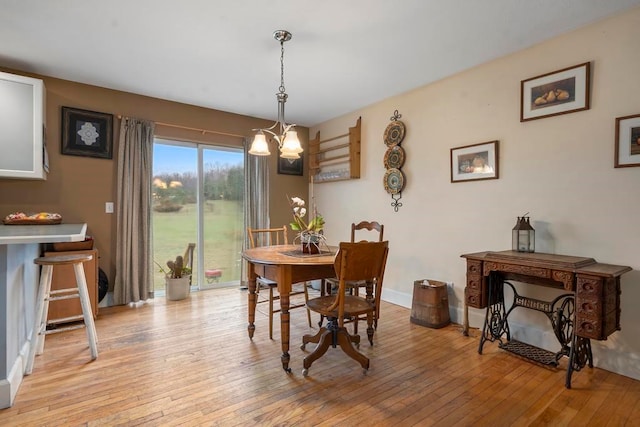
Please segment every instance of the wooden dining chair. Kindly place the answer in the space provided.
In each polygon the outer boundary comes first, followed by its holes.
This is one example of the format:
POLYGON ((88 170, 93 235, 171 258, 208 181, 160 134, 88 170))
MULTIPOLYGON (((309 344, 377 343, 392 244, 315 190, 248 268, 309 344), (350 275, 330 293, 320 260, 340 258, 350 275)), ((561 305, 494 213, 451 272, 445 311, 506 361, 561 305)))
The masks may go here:
MULTIPOLYGON (((356 234, 360 235, 363 233, 356 233, 360 230, 367 230, 371 232, 378 232, 378 237, 377 241, 380 242, 383 241, 384 229, 384 225, 379 223, 375 221, 362 221, 357 224, 352 223, 351 230, 351 242, 356 242, 356 234)), ((370 241, 376 241, 375 239, 368 238, 363 240, 370 241)))
MULTIPOLYGON (((384 225, 374 221, 362 221, 357 224, 351 223, 351 243, 356 242, 356 236, 362 237, 366 234, 366 238, 358 241, 375 241, 382 242, 384 234, 384 225), (365 233, 365 229, 368 232, 372 233, 365 233)), ((373 291, 372 284, 365 281, 349 281, 346 285, 346 290, 352 294, 359 295, 361 288, 365 288, 369 299, 373 299, 371 293, 373 291)), ((321 291, 325 293, 328 293, 337 288, 338 282, 338 278, 330 278, 325 280, 325 285, 321 291)), ((358 334, 358 320, 366 320, 361 318, 355 318, 350 320, 354 322, 354 333, 358 334)), ((379 308, 377 306, 374 315, 374 328, 377 328, 379 308)), ((322 326, 323 318, 322 315, 319 326, 322 326)))
POLYGON ((339 250, 335 260, 334 267, 338 280, 338 289, 335 294, 322 296, 308 300, 307 306, 313 311, 328 318, 327 327, 322 327, 316 335, 304 335, 302 341, 302 350, 309 343, 317 343, 316 349, 303 360, 303 375, 307 376, 311 364, 325 353, 330 346, 335 348, 339 346, 347 355, 360 363, 365 373, 369 367, 369 359, 355 348, 354 344, 359 345, 360 338, 357 334, 351 335, 344 325, 346 319, 366 315, 368 340, 373 346, 374 324, 374 313, 379 304, 380 295, 388 251, 388 241, 378 242, 368 242, 364 241, 355 243, 347 242, 340 243, 339 250), (376 286, 375 296, 376 300, 372 301, 354 294, 347 293, 347 282, 360 280, 372 283, 376 286))
MULTIPOLYGON (((287 231, 287 226, 276 228, 257 229, 248 227, 247 231, 251 248, 274 245, 284 245, 288 244, 287 231)), ((281 312, 280 308, 274 308, 274 302, 280 300, 279 294, 276 294, 277 288, 277 282, 261 277, 257 277, 256 284, 256 294, 259 294, 260 289, 268 290, 269 294, 268 299, 257 300, 257 303, 269 302, 269 337, 273 340, 273 318, 275 313, 281 312)), ((304 294, 304 303, 290 305, 289 310, 305 307, 308 300, 308 291, 306 282, 292 285, 299 288, 301 284, 303 289, 292 289, 291 296, 304 294)), ((310 310, 307 307, 307 315, 309 326, 312 327, 310 310)))

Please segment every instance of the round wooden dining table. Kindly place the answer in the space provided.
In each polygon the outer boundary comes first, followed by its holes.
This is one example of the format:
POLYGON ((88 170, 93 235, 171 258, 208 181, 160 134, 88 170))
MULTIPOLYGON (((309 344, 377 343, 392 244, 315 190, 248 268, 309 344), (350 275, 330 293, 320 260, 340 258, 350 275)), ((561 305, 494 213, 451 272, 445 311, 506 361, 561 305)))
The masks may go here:
POLYGON ((243 252, 242 256, 249 263, 248 274, 248 335, 252 340, 255 329, 255 314, 257 298, 256 293, 256 280, 258 276, 277 282, 281 309, 280 313, 282 354, 281 358, 283 369, 287 372, 291 372, 289 365, 290 314, 289 312, 290 300, 289 296, 292 288, 292 284, 312 280, 335 277, 334 262, 337 247, 327 247, 319 254, 306 254, 302 252, 301 245, 274 245, 248 249, 243 252))

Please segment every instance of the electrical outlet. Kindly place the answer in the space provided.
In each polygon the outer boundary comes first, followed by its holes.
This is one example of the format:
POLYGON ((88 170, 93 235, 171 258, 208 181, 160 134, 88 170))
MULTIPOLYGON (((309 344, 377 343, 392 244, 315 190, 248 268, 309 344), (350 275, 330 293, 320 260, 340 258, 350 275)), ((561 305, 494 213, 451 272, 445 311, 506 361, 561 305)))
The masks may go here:
POLYGON ((114 203, 112 202, 106 202, 105 205, 105 213, 113 213, 114 211, 114 203))
POLYGON ((450 281, 446 282, 447 287, 453 289, 454 285, 454 283, 452 282, 448 282, 450 281))

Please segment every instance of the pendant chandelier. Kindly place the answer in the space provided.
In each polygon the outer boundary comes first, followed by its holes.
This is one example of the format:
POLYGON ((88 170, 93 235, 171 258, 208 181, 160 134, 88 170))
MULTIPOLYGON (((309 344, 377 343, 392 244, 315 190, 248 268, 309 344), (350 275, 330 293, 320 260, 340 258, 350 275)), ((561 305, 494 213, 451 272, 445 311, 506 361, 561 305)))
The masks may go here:
POLYGON ((263 156, 270 155, 268 144, 265 133, 271 135, 277 143, 280 153, 280 157, 288 159, 296 159, 301 158, 299 154, 303 151, 295 129, 295 124, 287 124, 285 121, 284 107, 288 96, 285 91, 284 80, 284 42, 288 41, 293 37, 291 33, 285 30, 279 30, 274 32, 273 36, 275 40, 279 41, 281 46, 281 54, 280 58, 281 66, 281 79, 278 93, 276 95, 278 103, 278 119, 271 127, 262 129, 253 129, 257 131, 248 154, 263 156))

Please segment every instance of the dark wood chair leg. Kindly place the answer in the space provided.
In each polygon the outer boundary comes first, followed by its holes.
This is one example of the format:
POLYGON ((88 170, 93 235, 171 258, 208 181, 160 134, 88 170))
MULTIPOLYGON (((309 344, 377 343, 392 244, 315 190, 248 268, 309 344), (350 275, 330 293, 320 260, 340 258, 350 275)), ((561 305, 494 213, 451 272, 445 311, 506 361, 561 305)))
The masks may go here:
POLYGON ((368 312, 367 317, 367 334, 370 345, 373 345, 373 338, 375 330, 373 326, 374 322, 373 314, 368 312))
POLYGON ((343 327, 344 328, 339 328, 336 332, 336 339, 337 343, 348 356, 360 363, 363 369, 368 370, 369 366, 369 359, 364 355, 356 350, 352 343, 351 339, 351 335, 348 333, 347 329, 343 327))
POLYGON ((322 336, 328 331, 327 328, 323 327, 314 335, 306 334, 303 336, 302 341, 301 349, 304 350, 307 343, 319 343, 322 336))
MULTIPOLYGON (((324 279, 322 279, 320 289, 320 295, 323 296, 327 295, 331 295, 331 284, 328 280, 324 279)), ((321 314, 320 316, 320 320, 317 325, 321 328, 324 322, 325 316, 321 314)))
POLYGON ((305 371, 309 369, 313 362, 322 356, 328 349, 332 344, 333 341, 332 336, 333 334, 331 330, 325 329, 325 333, 320 336, 319 342, 314 351, 304 358, 303 363, 303 367, 305 371))
POLYGON ((273 339, 273 326, 274 306, 274 294, 273 287, 270 286, 269 289, 269 337, 272 341, 273 339))
POLYGON ((359 346, 360 342, 361 339, 359 335, 354 334, 350 334, 349 337, 351 342, 357 346, 359 346))

